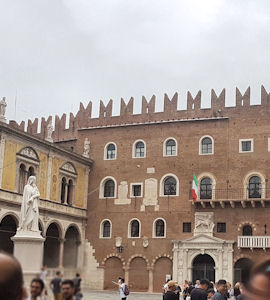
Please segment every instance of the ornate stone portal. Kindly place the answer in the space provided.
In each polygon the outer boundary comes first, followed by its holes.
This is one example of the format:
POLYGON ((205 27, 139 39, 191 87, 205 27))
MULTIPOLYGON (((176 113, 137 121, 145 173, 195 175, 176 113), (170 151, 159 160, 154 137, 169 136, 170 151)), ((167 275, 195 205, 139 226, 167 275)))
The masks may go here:
POLYGON ((213 220, 213 212, 208 212, 200 213, 195 213, 195 220, 194 237, 181 241, 173 241, 173 279, 177 281, 181 284, 183 284, 185 280, 196 280, 192 277, 193 265, 194 259, 200 254, 204 255, 205 254, 209 255, 213 260, 215 264, 214 266, 215 274, 215 281, 222 279, 232 282, 233 280, 233 245, 234 241, 226 241, 213 236, 214 223, 213 220))
POLYGON ((16 234, 12 239, 14 243, 14 254, 20 262, 24 273, 26 282, 30 281, 32 277, 36 275, 40 271, 42 264, 44 238, 41 236, 38 225, 39 216, 39 212, 38 207, 40 194, 38 189, 36 185, 36 176, 30 176, 26 185, 24 188, 22 205, 21 206, 21 212, 19 224, 16 234))

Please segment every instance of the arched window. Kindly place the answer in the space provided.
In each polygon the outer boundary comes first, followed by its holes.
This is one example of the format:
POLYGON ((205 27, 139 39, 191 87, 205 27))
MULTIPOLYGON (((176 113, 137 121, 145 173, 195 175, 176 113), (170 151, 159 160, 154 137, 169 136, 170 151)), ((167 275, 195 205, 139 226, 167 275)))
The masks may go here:
POLYGON ((170 139, 166 141, 166 146, 165 155, 168 156, 175 156, 176 154, 176 144, 175 140, 171 139, 170 139))
POLYGON ((257 176, 253 176, 249 179, 248 192, 249 198, 261 198, 261 194, 262 190, 261 185, 261 178, 257 176))
POLYGON ((164 195, 176 195, 176 190, 177 186, 176 179, 174 177, 170 176, 168 177, 166 177, 164 181, 164 195))
POLYGON ((206 177, 200 181, 200 199, 212 199, 212 182, 210 178, 206 177))
POLYGON ((112 160, 116 158, 116 149, 115 145, 111 143, 112 144, 109 144, 106 148, 106 159, 108 160, 112 160))
POLYGON ((164 237, 165 235, 165 224, 163 220, 161 219, 159 219, 155 221, 155 237, 164 237))
POLYGON ((65 177, 62 178, 61 187, 61 202, 62 204, 65 203, 65 199, 66 187, 67 184, 66 179, 65 177))
POLYGON ((104 197, 114 197, 115 185, 113 180, 110 179, 106 181, 104 185, 104 197))
POLYGON ((30 165, 28 172, 28 179, 30 176, 34 176, 35 175, 35 171, 33 167, 31 166, 30 165))
POLYGON ((62 204, 65 204, 70 206, 72 205, 76 205, 76 195, 75 190, 77 175, 78 175, 75 167, 73 163, 71 162, 66 162, 60 167, 59 171, 61 179, 61 187, 60 200, 62 204))
POLYGON ((67 197, 67 204, 71 206, 72 204, 73 188, 73 181, 70 179, 68 182, 67 197))
POLYGON ((211 138, 210 137, 206 137, 202 139, 201 144, 201 154, 211 154, 213 153, 212 142, 211 138))
POLYGON ((111 223, 107 220, 105 220, 102 224, 102 237, 105 238, 110 238, 111 236, 111 223))
POLYGON ((140 225, 138 220, 132 220, 130 224, 130 237, 140 237, 140 225))
POLYGON ((253 235, 253 231, 251 226, 250 225, 246 225, 244 226, 243 227, 242 232, 243 236, 252 236, 253 235))
POLYGON ((140 141, 136 143, 135 146, 135 157, 145 157, 145 144, 141 141, 140 141))
POLYGON ((26 168, 24 164, 21 164, 19 168, 19 184, 18 193, 22 194, 24 189, 24 187, 26 183, 27 177, 27 173, 26 168))

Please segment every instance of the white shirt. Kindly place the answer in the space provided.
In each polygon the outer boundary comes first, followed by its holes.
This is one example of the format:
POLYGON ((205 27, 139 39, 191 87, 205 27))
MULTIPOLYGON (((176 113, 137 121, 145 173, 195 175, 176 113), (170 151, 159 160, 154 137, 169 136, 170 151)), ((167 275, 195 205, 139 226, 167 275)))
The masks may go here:
POLYGON ((125 287, 125 283, 121 283, 123 284, 120 284, 119 290, 120 296, 120 298, 126 298, 126 295, 124 293, 125 287))

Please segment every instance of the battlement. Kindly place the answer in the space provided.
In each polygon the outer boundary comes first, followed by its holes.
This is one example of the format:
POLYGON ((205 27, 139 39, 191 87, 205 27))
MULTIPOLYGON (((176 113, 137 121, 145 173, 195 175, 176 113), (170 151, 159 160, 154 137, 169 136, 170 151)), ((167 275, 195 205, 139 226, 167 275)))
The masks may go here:
MULTIPOLYGON (((54 141, 58 142, 75 139, 77 138, 77 133, 79 129, 103 127, 130 124, 138 124, 167 121, 171 120, 190 119, 200 119, 228 117, 231 118, 239 116, 239 114, 243 114, 252 116, 255 109, 259 114, 269 113, 270 95, 262 85, 261 87, 261 105, 250 105, 250 88, 249 86, 243 95, 237 87, 235 94, 236 105, 232 107, 225 107, 226 90, 224 88, 219 95, 212 88, 211 93, 211 107, 206 109, 201 107, 202 92, 200 91, 194 96, 188 90, 187 95, 187 108, 184 110, 178 110, 179 95, 176 91, 171 100, 167 94, 164 95, 164 110, 161 112, 156 112, 156 96, 154 95, 148 100, 142 95, 141 114, 134 114, 133 108, 134 106, 134 99, 132 96, 127 103, 121 98, 120 109, 120 114, 116 116, 112 115, 113 100, 110 100, 107 105, 100 101, 99 110, 99 118, 92 117, 92 101, 85 107, 81 102, 77 114, 70 113, 68 126, 66 129, 66 114, 62 114, 61 118, 57 115, 55 116, 54 129, 52 136, 54 141), (252 109, 252 113, 248 114, 252 109)), ((48 127, 52 122, 52 115, 47 118, 41 118, 40 132, 38 133, 39 121, 36 117, 34 121, 28 120, 26 129, 24 121, 19 124, 15 121, 9 121, 10 125, 34 135, 36 135, 43 139, 47 138, 48 132, 48 127)))

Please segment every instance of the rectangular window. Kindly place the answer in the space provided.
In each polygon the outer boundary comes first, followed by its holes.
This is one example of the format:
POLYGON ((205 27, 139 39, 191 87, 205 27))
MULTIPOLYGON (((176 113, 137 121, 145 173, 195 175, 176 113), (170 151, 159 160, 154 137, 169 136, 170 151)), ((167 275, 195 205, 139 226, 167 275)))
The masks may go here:
POLYGON ((217 224, 217 232, 220 233, 225 233, 226 231, 226 223, 222 222, 218 223, 217 224))
POLYGON ((190 233, 191 231, 191 222, 183 222, 183 232, 186 233, 190 233))
POLYGON ((142 197, 142 183, 131 183, 130 188, 130 197, 142 197))
POLYGON ((240 139, 239 142, 239 153, 253 152, 253 139, 240 139))
POLYGON ((136 196, 139 197, 141 196, 141 185, 133 185, 133 196, 136 197, 136 196))

